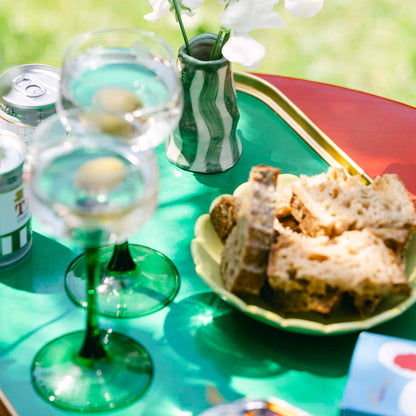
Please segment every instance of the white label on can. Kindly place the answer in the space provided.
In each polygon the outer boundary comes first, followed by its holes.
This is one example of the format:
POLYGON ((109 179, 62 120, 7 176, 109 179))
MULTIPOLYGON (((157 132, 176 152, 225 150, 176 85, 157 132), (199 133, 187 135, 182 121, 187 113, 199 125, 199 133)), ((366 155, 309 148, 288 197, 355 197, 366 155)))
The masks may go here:
POLYGON ((14 133, 24 142, 26 146, 30 145, 35 128, 34 126, 26 125, 21 125, 10 122, 4 118, 3 118, 0 113, 0 127, 1 129, 5 129, 14 133))
POLYGON ((24 194, 24 188, 22 183, 22 185, 8 192, 0 193, 0 205, 2 213, 0 220, 0 255, 7 255, 19 250, 27 244, 30 239, 30 213, 25 195, 24 194))

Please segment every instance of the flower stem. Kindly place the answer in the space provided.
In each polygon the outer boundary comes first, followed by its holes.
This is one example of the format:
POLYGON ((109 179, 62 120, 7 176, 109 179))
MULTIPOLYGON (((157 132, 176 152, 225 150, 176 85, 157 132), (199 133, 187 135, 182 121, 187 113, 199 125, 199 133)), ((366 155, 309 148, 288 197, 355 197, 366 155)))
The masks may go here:
POLYGON ((181 16, 180 9, 178 5, 177 0, 171 0, 173 4, 175 12, 176 17, 180 27, 185 44, 186 51, 189 56, 193 56, 191 54, 191 50, 190 46, 183 23, 181 16))
POLYGON ((228 40, 230 36, 230 31, 226 29, 222 28, 219 31, 213 47, 212 52, 211 50, 210 60, 216 60, 220 58, 222 54, 222 49, 225 44, 228 40))
POLYGON ((210 60, 216 60, 217 58, 217 51, 223 35, 223 32, 221 28, 218 33, 214 44, 211 53, 209 61, 210 60))
POLYGON ((231 33, 230 31, 227 31, 224 36, 221 47, 221 51, 223 47, 228 40, 229 40, 231 33))

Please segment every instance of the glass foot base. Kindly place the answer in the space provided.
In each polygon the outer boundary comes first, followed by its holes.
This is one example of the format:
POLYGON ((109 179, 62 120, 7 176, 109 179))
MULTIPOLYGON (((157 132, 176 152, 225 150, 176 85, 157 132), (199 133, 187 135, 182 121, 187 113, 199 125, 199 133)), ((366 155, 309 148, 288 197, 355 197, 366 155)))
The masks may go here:
POLYGON ((78 331, 67 334, 52 341, 44 346, 37 354, 32 364, 32 382, 38 392, 46 401, 59 408, 72 411, 87 412, 95 412, 112 410, 129 405, 138 399, 149 388, 152 378, 152 364, 149 355, 141 345, 129 337, 117 333, 100 331, 102 343, 107 355, 104 359, 94 360, 82 358, 78 355, 85 337, 85 331, 78 331))
MULTIPOLYGON (((122 272, 117 272, 106 270, 113 253, 113 246, 100 247, 99 256, 101 281, 97 287, 97 313, 104 316, 120 318, 129 318, 147 315, 161 309, 173 300, 179 289, 180 281, 178 272, 174 264, 163 254, 153 249, 143 246, 130 244, 129 249, 132 257, 137 266, 134 271, 122 272)), ((66 273, 65 283, 67 292, 71 300, 78 306, 86 307, 86 276, 84 255, 80 255, 69 266, 66 273)))

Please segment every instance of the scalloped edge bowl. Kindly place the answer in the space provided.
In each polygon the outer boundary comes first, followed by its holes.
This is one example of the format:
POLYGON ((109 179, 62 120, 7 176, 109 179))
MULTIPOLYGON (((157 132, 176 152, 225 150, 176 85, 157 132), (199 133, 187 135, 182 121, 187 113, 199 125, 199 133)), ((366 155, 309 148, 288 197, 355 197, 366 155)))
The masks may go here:
MULTIPOLYGON (((402 314, 416 302, 416 233, 414 233, 406 251, 406 271, 412 290, 411 295, 407 298, 398 302, 394 299, 388 299, 381 303, 376 312, 372 316, 365 318, 360 318, 356 312, 343 310, 335 312, 327 318, 316 313, 297 314, 290 317, 283 316, 269 306, 260 298, 252 297, 248 300, 244 300, 225 289, 220 275, 219 266, 223 245, 216 233, 210 220, 209 214, 203 214, 196 222, 194 230, 195 236, 191 243, 191 252, 197 273, 202 279, 218 296, 237 309, 249 316, 268 325, 293 332, 315 335, 334 335, 365 330, 390 320, 402 314)), ((289 182, 299 179, 296 175, 282 174, 278 178, 278 184, 289 182)), ((234 196, 245 192, 247 184, 242 184, 235 190, 234 196)))

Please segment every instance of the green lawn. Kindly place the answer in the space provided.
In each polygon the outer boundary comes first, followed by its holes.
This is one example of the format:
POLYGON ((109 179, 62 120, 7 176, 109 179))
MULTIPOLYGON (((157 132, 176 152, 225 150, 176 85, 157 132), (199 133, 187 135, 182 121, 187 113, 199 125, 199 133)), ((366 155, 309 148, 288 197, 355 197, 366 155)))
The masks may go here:
MULTIPOLYGON (((416 1, 378 0, 328 0, 320 14, 310 19, 295 19, 287 13, 282 1, 276 8, 286 23, 286 28, 258 31, 252 34, 266 45, 267 54, 258 71, 308 79, 340 85, 376 94, 416 106, 416 27, 415 23, 416 1)), ((60 66, 65 49, 71 40, 77 35, 94 28, 116 26, 132 26, 154 31, 167 39, 176 50, 182 43, 179 31, 173 18, 166 18, 153 24, 143 19, 143 15, 151 10, 147 0, 0 0, 0 71, 15 65, 35 62, 60 66)), ((187 22, 189 37, 204 31, 217 31, 220 19, 221 7, 216 0, 205 0, 205 4, 191 21, 187 22)))

